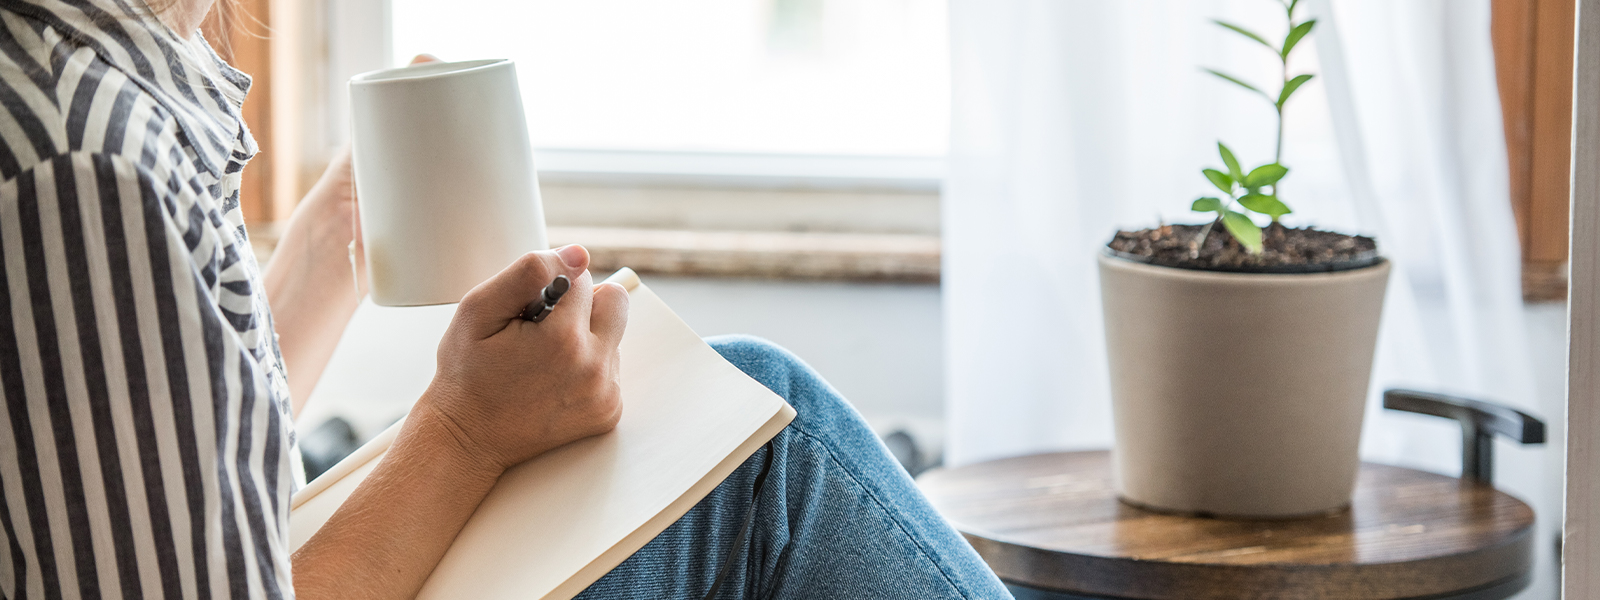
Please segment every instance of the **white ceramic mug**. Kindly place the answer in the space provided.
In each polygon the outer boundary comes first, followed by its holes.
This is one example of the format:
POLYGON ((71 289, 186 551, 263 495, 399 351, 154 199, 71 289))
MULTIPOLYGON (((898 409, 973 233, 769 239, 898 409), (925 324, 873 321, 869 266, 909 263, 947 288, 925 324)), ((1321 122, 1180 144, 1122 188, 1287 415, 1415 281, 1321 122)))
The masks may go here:
POLYGON ((458 302, 470 290, 527 252, 546 249, 548 245, 525 115, 512 60, 481 60, 464 62, 432 63, 355 75, 351 82, 354 166, 372 300, 383 306, 414 306, 458 302))

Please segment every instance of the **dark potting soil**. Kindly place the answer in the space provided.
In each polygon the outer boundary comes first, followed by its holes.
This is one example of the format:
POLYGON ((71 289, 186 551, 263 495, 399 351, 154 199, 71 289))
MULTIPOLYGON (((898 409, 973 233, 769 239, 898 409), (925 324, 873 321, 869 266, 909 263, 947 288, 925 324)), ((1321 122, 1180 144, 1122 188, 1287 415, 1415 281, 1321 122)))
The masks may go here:
POLYGON ((1253 255, 1219 223, 1210 229, 1203 245, 1196 247, 1206 225, 1172 225, 1136 231, 1119 231, 1107 246, 1116 256, 1155 265, 1200 270, 1246 272, 1318 272, 1347 270, 1371 265, 1379 261, 1375 239, 1306 228, 1296 229, 1273 223, 1263 230, 1263 252, 1253 255))

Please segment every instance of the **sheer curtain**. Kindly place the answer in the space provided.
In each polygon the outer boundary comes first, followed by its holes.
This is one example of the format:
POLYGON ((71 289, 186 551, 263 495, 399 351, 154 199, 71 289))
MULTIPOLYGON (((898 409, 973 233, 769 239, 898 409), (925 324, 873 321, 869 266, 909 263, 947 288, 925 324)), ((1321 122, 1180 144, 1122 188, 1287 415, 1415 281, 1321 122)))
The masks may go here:
MULTIPOLYGON (((1207 22, 1219 17, 1282 39, 1282 7, 1274 0, 951 0, 953 123, 944 217, 948 400, 947 463, 956 464, 1049 449, 1107 447, 1113 440, 1094 253, 1116 230, 1199 220, 1186 206, 1209 189, 1198 170, 1218 163, 1214 143, 1223 139, 1248 163, 1270 162, 1275 121, 1269 104, 1199 71, 1202 66, 1222 69, 1275 90, 1277 74, 1271 52, 1207 22)), ((1377 392, 1396 385, 1459 392, 1525 407, 1536 406, 1520 296, 1518 247, 1508 195, 1506 158, 1490 43, 1489 0, 1311 0, 1299 16, 1320 18, 1313 44, 1302 44, 1291 70, 1319 74, 1289 105, 1284 163, 1292 169, 1281 194, 1296 211, 1285 222, 1374 235, 1396 267, 1387 301, 1363 444, 1366 458, 1453 474, 1459 469, 1459 431, 1447 423, 1381 411, 1377 392)), ((1509 469, 1502 460, 1502 486, 1540 496, 1539 469, 1509 469)), ((1221 355, 1201 357, 1223 368, 1248 369, 1221 355)))

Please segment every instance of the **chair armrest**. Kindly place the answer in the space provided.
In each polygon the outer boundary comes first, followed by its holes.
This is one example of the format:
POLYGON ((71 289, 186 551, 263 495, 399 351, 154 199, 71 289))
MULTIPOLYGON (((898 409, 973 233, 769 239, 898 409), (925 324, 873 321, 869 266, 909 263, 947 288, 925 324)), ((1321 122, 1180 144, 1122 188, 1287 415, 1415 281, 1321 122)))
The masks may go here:
POLYGON ((1484 401, 1442 394, 1401 389, 1391 389, 1384 392, 1383 406, 1387 409, 1437 416, 1455 420, 1461 425, 1463 436, 1463 454, 1462 479, 1473 479, 1493 484, 1493 437, 1498 434, 1522 444, 1543 444, 1546 440, 1546 425, 1539 418, 1509 407, 1484 401))

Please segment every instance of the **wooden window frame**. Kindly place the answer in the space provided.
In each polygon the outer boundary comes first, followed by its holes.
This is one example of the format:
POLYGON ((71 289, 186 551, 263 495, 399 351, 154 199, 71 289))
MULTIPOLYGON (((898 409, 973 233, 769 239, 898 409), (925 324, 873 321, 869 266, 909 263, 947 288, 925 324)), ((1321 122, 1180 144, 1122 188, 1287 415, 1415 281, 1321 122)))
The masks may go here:
POLYGON ((1521 244, 1524 298, 1530 301, 1559 301, 1566 298, 1572 116, 1573 44, 1576 5, 1574 0, 1492 0, 1492 35, 1510 171, 1511 198, 1521 244))

